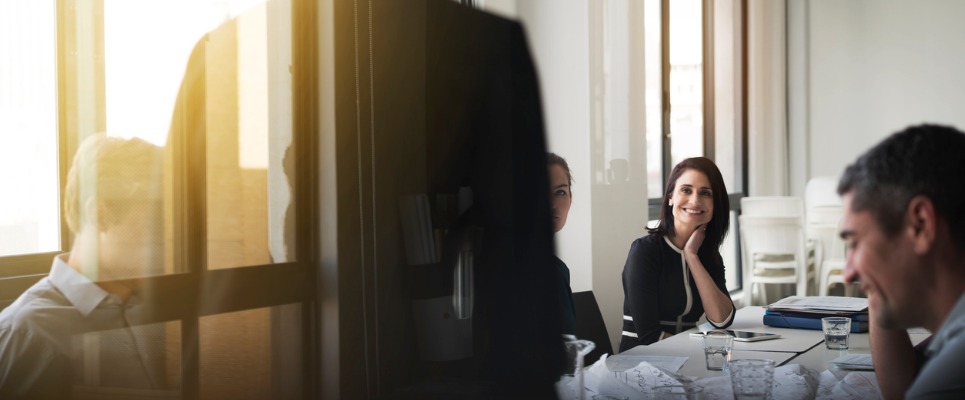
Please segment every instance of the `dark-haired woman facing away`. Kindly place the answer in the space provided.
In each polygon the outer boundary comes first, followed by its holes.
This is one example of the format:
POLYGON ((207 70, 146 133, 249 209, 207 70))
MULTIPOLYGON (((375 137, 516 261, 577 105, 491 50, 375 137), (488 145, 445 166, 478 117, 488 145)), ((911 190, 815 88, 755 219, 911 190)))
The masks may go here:
MULTIPOLYGON (((562 229, 566 222, 569 210, 572 203, 572 194, 571 189, 573 180, 567 161, 554 153, 547 153, 547 163, 550 185, 551 214, 554 234, 562 229)), ((568 268, 562 260, 554 256, 560 276, 559 287, 563 334, 570 335, 575 335, 575 307, 570 284, 570 273, 568 268)))
POLYGON ((624 298, 623 332, 620 347, 621 352, 639 345, 647 345, 693 327, 704 313, 709 324, 723 329, 732 323, 735 308, 726 288, 724 268, 719 248, 728 229, 730 212, 727 192, 721 175, 715 164, 706 157, 688 158, 677 164, 671 173, 663 198, 659 222, 655 228, 648 228, 648 235, 636 240, 632 243, 622 275, 624 298))

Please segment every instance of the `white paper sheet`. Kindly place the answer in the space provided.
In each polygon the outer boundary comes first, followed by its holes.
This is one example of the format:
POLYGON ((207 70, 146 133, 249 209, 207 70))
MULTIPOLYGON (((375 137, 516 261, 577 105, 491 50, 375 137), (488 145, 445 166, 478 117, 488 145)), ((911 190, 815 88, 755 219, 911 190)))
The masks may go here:
POLYGON ((873 370, 872 356, 869 354, 847 354, 832 360, 832 363, 840 368, 850 370, 864 370, 869 371, 873 370))
POLYGON ((679 371, 689 358, 687 357, 661 356, 647 355, 614 355, 606 358, 606 367, 611 371, 625 371, 634 368, 642 362, 646 362, 656 367, 666 371, 675 373, 679 371))

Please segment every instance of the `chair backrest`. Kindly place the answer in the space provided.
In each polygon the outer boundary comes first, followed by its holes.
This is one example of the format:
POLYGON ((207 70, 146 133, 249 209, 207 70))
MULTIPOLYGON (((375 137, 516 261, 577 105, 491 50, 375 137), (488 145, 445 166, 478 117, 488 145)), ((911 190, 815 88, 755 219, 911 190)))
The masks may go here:
POLYGON ((774 217, 795 216, 800 217, 804 215, 804 210, 802 198, 795 196, 754 196, 741 198, 741 215, 748 216, 763 216, 774 217))
MULTIPOLYGON (((739 220, 739 231, 741 243, 744 282, 758 282, 779 283, 795 283, 798 295, 804 296, 807 292, 808 268, 809 261, 802 217, 763 217, 740 215, 739 220), (759 278, 754 268, 758 265, 763 264, 764 260, 757 261, 756 256, 771 256, 775 258, 793 254, 793 272, 782 276, 770 276, 766 278, 759 278)), ((781 264, 789 263, 782 260, 781 264)))
POLYGON ((589 340, 595 342, 595 348, 588 355, 584 357, 584 365, 590 365, 595 362, 604 354, 613 354, 612 346, 603 317, 592 291, 585 291, 573 293, 573 297, 576 317, 576 338, 589 340))
POLYGON ((827 260, 843 260, 844 256, 844 246, 842 241, 839 236, 839 226, 844 212, 842 206, 824 205, 807 209, 807 237, 816 243, 815 254, 816 262, 820 264, 827 260))
POLYGON ((815 207, 832 206, 841 206, 841 200, 837 193, 837 188, 838 178, 830 176, 819 176, 811 178, 807 183, 805 190, 805 203, 808 210, 815 207))
POLYGON ((747 250, 743 254, 745 258, 757 255, 793 255, 799 260, 805 260, 806 247, 802 217, 770 217, 741 215, 739 219, 742 247, 747 250))

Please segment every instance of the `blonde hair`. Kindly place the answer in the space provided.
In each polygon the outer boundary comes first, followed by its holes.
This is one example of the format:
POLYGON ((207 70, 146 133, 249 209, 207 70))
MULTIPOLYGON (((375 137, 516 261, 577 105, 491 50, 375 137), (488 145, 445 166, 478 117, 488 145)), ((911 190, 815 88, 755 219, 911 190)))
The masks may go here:
POLYGON ((108 136, 102 132, 90 136, 82 141, 76 153, 67 177, 63 204, 65 219, 72 232, 77 233, 84 227, 92 223, 96 226, 105 227, 115 223, 136 207, 142 207, 150 202, 163 199, 163 170, 162 165, 163 155, 161 148, 138 138, 128 139, 108 136), (102 209, 105 215, 90 215, 92 210, 102 209), (91 205, 103 205, 106 207, 91 207, 91 205))

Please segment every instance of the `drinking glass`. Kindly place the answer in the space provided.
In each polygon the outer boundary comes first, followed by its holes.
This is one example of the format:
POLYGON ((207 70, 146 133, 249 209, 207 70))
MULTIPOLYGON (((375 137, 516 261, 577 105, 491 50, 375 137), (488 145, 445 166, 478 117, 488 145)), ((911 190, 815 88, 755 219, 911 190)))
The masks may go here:
MULTIPOLYGON (((566 369, 560 382, 567 382, 576 392, 578 400, 585 400, 585 394, 583 374, 583 369, 584 357, 592 351, 595 347, 595 343, 588 340, 575 339, 577 340, 565 340, 564 343, 567 357, 566 362, 566 369)), ((558 386, 558 392, 562 392, 559 397, 564 398, 569 396, 564 395, 565 391, 558 386)))
POLYGON ((773 360, 753 359, 742 359, 740 360, 734 360, 729 363, 729 371, 731 379, 734 396, 735 400, 754 399, 769 399, 771 395, 774 377, 774 371, 775 363, 773 360))
POLYGON ((703 400, 703 390, 699 387, 686 387, 682 385, 669 385, 667 386, 658 386, 653 389, 654 399, 657 400, 703 400))
POLYGON ((591 400, 629 400, 627 396, 611 395, 594 395, 591 400))
POLYGON ((703 347, 705 356, 706 366, 708 370, 722 371, 730 358, 733 341, 733 337, 724 331, 715 330, 706 333, 703 337, 703 347))
POLYGON ((851 319, 847 317, 824 317, 822 320, 822 328, 824 332, 826 348, 833 350, 844 350, 849 348, 849 337, 851 329, 851 319))

